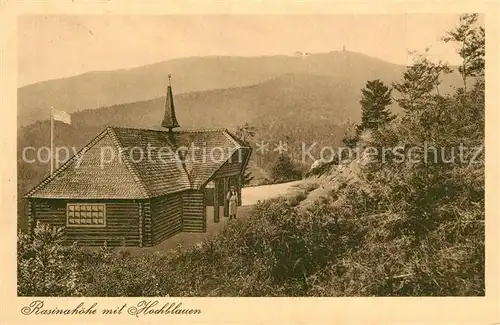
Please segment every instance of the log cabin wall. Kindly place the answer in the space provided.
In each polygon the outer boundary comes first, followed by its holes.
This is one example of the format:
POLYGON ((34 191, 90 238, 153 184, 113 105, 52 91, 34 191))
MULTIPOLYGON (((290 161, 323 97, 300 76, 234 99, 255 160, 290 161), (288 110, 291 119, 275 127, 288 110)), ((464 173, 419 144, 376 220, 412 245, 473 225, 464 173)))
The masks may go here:
POLYGON ((191 190, 189 191, 183 192, 182 196, 183 214, 182 221, 183 219, 183 225, 182 230, 185 232, 206 232, 206 207, 204 203, 204 191, 191 190))
POLYGON ((182 206, 183 202, 181 194, 172 194, 151 199, 151 241, 151 245, 155 245, 172 236, 182 231, 182 206))
POLYGON ((143 202, 139 202, 138 205, 138 233, 139 237, 138 242, 139 247, 143 247, 144 239, 144 204, 143 202))
POLYGON ((152 201, 148 200, 144 202, 143 209, 144 216, 143 225, 143 241, 142 245, 147 247, 152 246, 152 238, 151 217, 151 202, 152 201))
POLYGON ((31 237, 33 233, 33 229, 35 225, 34 217, 34 213, 33 209, 34 205, 34 201, 35 200, 31 199, 29 201, 28 199, 26 211, 28 222, 28 235, 31 237))
POLYGON ((31 213, 34 224, 38 221, 52 225, 52 226, 65 227, 64 233, 65 237, 64 243, 69 245, 76 241, 79 245, 90 246, 99 246, 105 243, 109 246, 140 246, 139 223, 139 203, 129 200, 114 200, 110 201, 100 200, 70 200, 34 199, 31 213), (67 203, 84 204, 105 204, 105 225, 101 226, 89 226, 67 225, 67 203))

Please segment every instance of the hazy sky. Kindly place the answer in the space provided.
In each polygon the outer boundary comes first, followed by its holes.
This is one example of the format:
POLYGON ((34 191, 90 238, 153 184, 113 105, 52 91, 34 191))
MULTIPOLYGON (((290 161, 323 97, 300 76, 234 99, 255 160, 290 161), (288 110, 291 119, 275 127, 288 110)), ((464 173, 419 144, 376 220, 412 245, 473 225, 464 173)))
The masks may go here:
POLYGON ((410 14, 404 15, 278 15, 170 16, 24 16, 19 19, 18 60, 19 86, 39 81, 75 75, 94 70, 107 70, 133 67, 174 58, 190 56, 223 55, 253 56, 275 54, 292 54, 296 51, 316 53, 342 49, 344 44, 348 50, 364 53, 391 62, 405 64, 409 62, 407 50, 423 50, 429 46, 434 57, 456 64, 458 58, 452 46, 438 41, 445 32, 458 24, 458 15, 446 15, 410 14))

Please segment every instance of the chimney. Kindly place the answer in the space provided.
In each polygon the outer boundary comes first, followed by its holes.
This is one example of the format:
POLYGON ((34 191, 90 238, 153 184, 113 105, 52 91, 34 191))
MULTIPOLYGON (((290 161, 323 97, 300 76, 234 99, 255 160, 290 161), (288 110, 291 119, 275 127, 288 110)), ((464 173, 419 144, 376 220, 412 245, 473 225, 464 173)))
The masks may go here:
POLYGON ((173 99, 171 84, 171 75, 168 75, 168 85, 166 98, 165 109, 165 113, 164 118, 161 124, 162 127, 168 128, 169 132, 170 132, 175 128, 180 127, 176 118, 173 99))

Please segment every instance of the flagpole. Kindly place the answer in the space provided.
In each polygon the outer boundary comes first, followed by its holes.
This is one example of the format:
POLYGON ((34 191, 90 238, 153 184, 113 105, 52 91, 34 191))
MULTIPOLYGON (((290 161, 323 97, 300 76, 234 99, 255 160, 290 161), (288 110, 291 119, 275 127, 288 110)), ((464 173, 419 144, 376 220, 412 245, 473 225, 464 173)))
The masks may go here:
POLYGON ((53 108, 51 106, 50 113, 50 138, 51 143, 50 156, 50 175, 54 174, 53 173, 54 165, 53 159, 54 143, 54 130, 53 111, 52 113, 53 108))

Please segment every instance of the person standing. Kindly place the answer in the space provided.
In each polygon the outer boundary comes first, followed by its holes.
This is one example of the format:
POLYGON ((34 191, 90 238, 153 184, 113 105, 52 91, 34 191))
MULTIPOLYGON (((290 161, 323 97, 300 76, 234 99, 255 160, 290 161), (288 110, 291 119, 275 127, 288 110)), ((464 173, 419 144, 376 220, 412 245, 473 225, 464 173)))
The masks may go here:
POLYGON ((234 186, 231 186, 230 190, 227 195, 226 199, 228 200, 229 214, 229 218, 231 221, 234 217, 235 220, 237 215, 238 199, 238 195, 236 190, 234 186))

